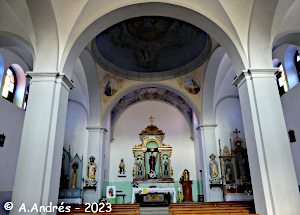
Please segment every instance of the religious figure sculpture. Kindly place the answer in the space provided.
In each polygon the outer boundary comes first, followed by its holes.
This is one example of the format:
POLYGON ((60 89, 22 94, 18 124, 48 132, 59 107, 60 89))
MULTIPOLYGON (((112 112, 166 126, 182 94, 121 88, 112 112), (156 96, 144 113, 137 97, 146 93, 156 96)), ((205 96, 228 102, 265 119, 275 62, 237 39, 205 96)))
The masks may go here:
POLYGON ((93 156, 92 156, 89 158, 90 162, 88 163, 87 174, 88 178, 89 179, 85 180, 86 186, 96 186, 97 182, 96 178, 95 177, 96 172, 97 168, 97 166, 94 161, 95 161, 95 157, 93 156))
POLYGON ((88 164, 88 172, 87 170, 88 174, 88 178, 91 179, 95 179, 95 175, 97 167, 97 166, 94 161, 95 161, 95 157, 93 156, 92 156, 89 158, 90 162, 88 164))
POLYGON ((119 174, 125 174, 125 165, 124 160, 125 159, 121 158, 121 161, 119 165, 119 174))
POLYGON ((232 181, 232 171, 230 166, 228 165, 226 165, 226 169, 225 176, 226 183, 231 183, 232 181))
POLYGON ((138 162, 140 163, 135 163, 138 167, 137 175, 140 176, 138 175, 142 175, 142 162, 138 162))
POLYGON ((78 167, 78 164, 77 163, 73 163, 72 167, 74 171, 72 175, 72 180, 71 189, 76 189, 77 187, 76 188, 77 179, 77 175, 76 171, 78 167))
POLYGON ((168 166, 169 162, 165 161, 164 164, 164 175, 168 175, 168 166))
POLYGON ((157 174, 155 170, 156 161, 158 153, 157 154, 155 157, 152 151, 151 154, 149 158, 150 171, 148 173, 149 177, 152 178, 156 178, 157 176, 157 174))
POLYGON ((220 179, 218 177, 217 179, 218 173, 218 165, 216 161, 215 160, 216 156, 213 154, 211 154, 210 157, 211 160, 209 164, 211 178, 208 180, 213 184, 218 184, 220 183, 220 179))
POLYGON ((154 155, 152 151, 149 159, 150 171, 153 170, 151 171, 155 171, 156 157, 155 159, 154 155))

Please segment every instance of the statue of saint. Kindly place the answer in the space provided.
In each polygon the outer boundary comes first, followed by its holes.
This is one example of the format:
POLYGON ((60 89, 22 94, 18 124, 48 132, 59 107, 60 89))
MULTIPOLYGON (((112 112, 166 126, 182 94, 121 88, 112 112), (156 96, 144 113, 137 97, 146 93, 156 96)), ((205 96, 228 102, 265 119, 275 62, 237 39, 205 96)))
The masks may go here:
POLYGON ((119 165, 119 174, 125 174, 125 165, 124 160, 125 159, 121 158, 121 161, 119 165))
POLYGON ((168 166, 169 162, 165 161, 164 164, 164 175, 168 175, 168 166))
POLYGON ((154 171, 155 172, 156 157, 154 155, 152 151, 149 159, 150 171, 154 171))
POLYGON ((138 167, 138 174, 136 175, 142 175, 142 162, 138 162, 140 163, 135 163, 138 167))
POLYGON ((95 175, 97 167, 97 166, 94 161, 95 161, 95 157, 93 156, 92 156, 89 158, 90 162, 88 164, 87 174, 89 179, 95 179, 95 175))
POLYGON ((215 157, 217 157, 213 154, 211 155, 210 156, 211 160, 209 164, 211 178, 214 178, 218 175, 215 173, 218 173, 218 165, 216 161, 215 162, 215 157))
POLYGON ((226 169, 225 176, 226 183, 231 183, 232 181, 232 171, 230 166, 228 165, 226 165, 226 169))
POLYGON ((78 167, 78 162, 77 164, 76 162, 72 164, 72 167, 74 171, 72 175, 72 180, 71 189, 76 189, 77 187, 76 188, 77 179, 77 175, 76 171, 78 167))

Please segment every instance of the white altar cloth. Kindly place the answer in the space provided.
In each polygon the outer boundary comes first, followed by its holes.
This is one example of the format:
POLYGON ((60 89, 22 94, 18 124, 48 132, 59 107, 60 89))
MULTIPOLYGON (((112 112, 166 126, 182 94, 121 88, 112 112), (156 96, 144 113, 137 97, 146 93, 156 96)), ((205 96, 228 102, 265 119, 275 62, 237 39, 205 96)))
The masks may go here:
POLYGON ((241 193, 229 193, 231 194, 226 194, 225 197, 225 201, 250 201, 254 200, 253 195, 249 195, 241 193))
POLYGON ((147 189, 147 193, 166 193, 168 192, 173 193, 173 203, 177 203, 176 197, 176 193, 175 188, 174 188, 168 187, 170 188, 133 188, 132 195, 132 199, 131 203, 134 204, 135 200, 135 194, 138 193, 143 193, 143 189, 147 189))

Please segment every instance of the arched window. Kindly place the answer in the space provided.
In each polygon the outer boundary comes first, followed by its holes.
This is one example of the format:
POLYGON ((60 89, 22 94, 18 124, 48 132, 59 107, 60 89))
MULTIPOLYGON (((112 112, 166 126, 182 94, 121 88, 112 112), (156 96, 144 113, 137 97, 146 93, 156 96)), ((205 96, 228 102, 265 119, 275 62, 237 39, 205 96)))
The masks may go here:
POLYGON ((283 66, 280 62, 277 67, 279 67, 279 71, 276 76, 277 80, 277 83, 280 96, 282 96, 284 93, 288 91, 288 85, 285 72, 283 68, 283 66))
POLYGON ((4 79, 4 83, 2 92, 2 96, 8 100, 13 103, 15 92, 17 84, 16 74, 13 68, 11 66, 7 69, 6 74, 6 75, 4 79))
POLYGON ((23 109, 26 110, 27 106, 28 97, 29 93, 30 84, 29 83, 26 89, 25 95, 24 96, 24 100, 23 109))
POLYGON ((295 53, 294 59, 295 65, 297 72, 299 80, 300 82, 300 56, 298 51, 298 49, 295 53))

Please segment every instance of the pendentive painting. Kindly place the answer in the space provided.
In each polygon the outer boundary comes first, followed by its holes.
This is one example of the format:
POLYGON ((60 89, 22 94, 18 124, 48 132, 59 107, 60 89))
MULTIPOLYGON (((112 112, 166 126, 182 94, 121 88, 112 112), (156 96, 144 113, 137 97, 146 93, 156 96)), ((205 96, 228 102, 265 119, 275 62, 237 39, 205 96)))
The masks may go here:
POLYGON ((189 77, 185 79, 184 84, 185 89, 189 92, 187 93, 195 94, 199 93, 200 89, 199 81, 195 78, 193 77, 189 77))
POLYGON ((104 94, 107 96, 112 96, 117 92, 118 86, 118 85, 115 79, 111 78, 107 79, 106 79, 103 86, 104 86, 104 94))

